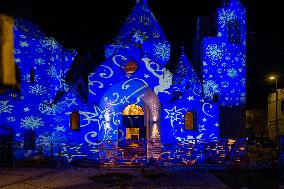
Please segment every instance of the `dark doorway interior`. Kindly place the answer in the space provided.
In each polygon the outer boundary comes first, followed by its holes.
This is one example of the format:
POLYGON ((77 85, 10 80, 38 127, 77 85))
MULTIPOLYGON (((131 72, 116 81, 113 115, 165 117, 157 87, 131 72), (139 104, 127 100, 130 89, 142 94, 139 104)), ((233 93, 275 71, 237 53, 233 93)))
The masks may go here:
POLYGON ((0 126, 0 166, 11 166, 13 162, 13 135, 10 129, 4 128, 0 126))

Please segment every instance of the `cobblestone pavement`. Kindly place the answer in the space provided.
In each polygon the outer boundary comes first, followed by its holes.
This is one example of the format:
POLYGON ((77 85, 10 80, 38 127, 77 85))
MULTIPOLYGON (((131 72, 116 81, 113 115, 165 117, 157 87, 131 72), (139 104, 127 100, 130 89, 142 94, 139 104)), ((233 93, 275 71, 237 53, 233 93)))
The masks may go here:
POLYGON ((100 188, 115 189, 121 188, 125 189, 138 188, 169 189, 180 188, 200 189, 204 188, 209 189, 226 189, 230 188, 227 186, 211 173, 205 170, 199 169, 177 170, 179 169, 159 169, 155 168, 135 169, 106 169, 84 168, 72 168, 59 169, 59 168, 54 169, 50 168, 29 168, 5 169, 0 169, 0 189, 47 189, 51 188, 68 189, 77 189, 75 188, 86 189, 100 188))

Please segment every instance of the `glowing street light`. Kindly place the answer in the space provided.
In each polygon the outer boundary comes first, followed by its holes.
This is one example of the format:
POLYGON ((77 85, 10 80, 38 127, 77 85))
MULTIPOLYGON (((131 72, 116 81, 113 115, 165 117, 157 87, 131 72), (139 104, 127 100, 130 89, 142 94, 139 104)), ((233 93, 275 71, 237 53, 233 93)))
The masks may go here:
POLYGON ((275 80, 276 78, 276 76, 272 75, 274 76, 270 76, 269 79, 271 80, 275 80))
POLYGON ((276 135, 276 149, 278 153, 279 145, 279 135, 278 137, 279 133, 278 120, 278 90, 277 81, 277 77, 276 75, 272 75, 268 78, 271 80, 275 80, 275 89, 276 97, 275 104, 276 102, 275 109, 275 115, 276 119, 275 117, 276 121, 275 119, 276 135))

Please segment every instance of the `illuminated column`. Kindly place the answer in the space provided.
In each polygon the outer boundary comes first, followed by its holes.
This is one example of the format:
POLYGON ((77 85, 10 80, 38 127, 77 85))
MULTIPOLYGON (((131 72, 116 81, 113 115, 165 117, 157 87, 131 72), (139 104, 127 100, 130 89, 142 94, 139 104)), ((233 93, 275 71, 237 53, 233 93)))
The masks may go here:
POLYGON ((104 114, 105 123, 104 126, 105 136, 104 134, 104 139, 109 139, 110 135, 109 137, 109 133, 111 129, 110 122, 111 118, 110 113, 110 109, 108 108, 106 108, 106 110, 104 114))

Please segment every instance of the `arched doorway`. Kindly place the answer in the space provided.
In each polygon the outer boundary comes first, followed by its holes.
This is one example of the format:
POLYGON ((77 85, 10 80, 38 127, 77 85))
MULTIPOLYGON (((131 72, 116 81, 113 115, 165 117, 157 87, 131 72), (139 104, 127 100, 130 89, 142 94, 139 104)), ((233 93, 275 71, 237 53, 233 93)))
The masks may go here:
POLYGON ((118 83, 107 90, 101 98, 99 105, 99 116, 103 118, 99 127, 98 139, 101 140, 119 140, 117 141, 125 140, 126 136, 126 132, 123 127, 123 112, 125 108, 129 105, 136 105, 142 108, 144 113, 144 122, 146 133, 145 139, 149 140, 154 139, 160 140, 160 102, 157 96, 148 86, 146 82, 138 78, 134 78, 127 81, 118 83))
MULTIPOLYGON (((129 104, 131 105, 127 105, 122 112, 122 128, 126 129, 125 130, 125 139, 128 140, 137 140, 135 141, 141 140, 145 140, 146 138, 146 127, 144 124, 144 112, 141 106, 134 104, 129 104)), ((119 138, 121 138, 120 135, 119 138)))
POLYGON ((12 165, 13 161, 13 133, 11 128, 7 126, 0 126, 0 166, 8 166, 12 165))

